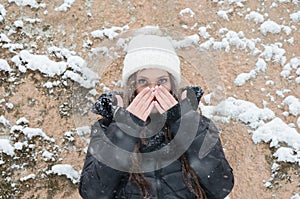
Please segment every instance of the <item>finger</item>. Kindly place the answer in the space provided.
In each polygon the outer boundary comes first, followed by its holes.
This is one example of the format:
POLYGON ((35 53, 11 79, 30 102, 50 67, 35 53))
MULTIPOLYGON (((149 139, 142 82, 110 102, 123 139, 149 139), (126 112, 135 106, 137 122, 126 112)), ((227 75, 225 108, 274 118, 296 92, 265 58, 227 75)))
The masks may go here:
POLYGON ((119 95, 115 95, 115 96, 117 100, 117 106, 122 107, 124 106, 123 100, 121 96, 119 95))
POLYGON ((154 102, 154 107, 157 109, 160 114, 161 114, 165 112, 164 109, 160 106, 158 102, 154 101, 153 104, 154 102))
POLYGON ((168 90, 164 88, 163 90, 162 87, 158 87, 157 89, 156 96, 160 105, 162 106, 165 111, 166 111, 172 107, 177 104, 177 102, 175 98, 170 94, 168 90))
POLYGON ((144 89, 138 94, 137 95, 132 101, 128 107, 130 109, 131 107, 135 107, 140 106, 141 100, 144 96, 145 94, 149 93, 150 89, 149 87, 148 87, 144 89))
POLYGON ((183 99, 187 98, 187 90, 186 90, 182 92, 181 96, 181 100, 185 100, 183 99))
POLYGON ((173 105, 177 103, 177 101, 171 93, 163 86, 159 86, 159 88, 166 97, 166 100, 167 98, 170 102, 172 106, 173 105))
POLYGON ((150 92, 144 95, 140 100, 136 107, 141 110, 144 111, 148 108, 151 102, 153 101, 154 95, 152 91, 150 91, 150 92))
POLYGON ((159 104, 164 110, 165 111, 167 111, 169 106, 168 105, 164 98, 162 96, 161 92, 157 90, 154 92, 154 96, 155 95, 157 101, 159 104))
POLYGON ((142 116, 142 120, 144 120, 145 121, 148 117, 152 111, 152 110, 154 107, 154 100, 148 107, 142 116))
POLYGON ((147 98, 152 92, 150 88, 148 87, 144 88, 140 93, 139 92, 132 102, 133 103, 137 106, 141 103, 145 103, 142 101, 145 96, 145 94, 147 98))
MULTIPOLYGON (((145 112, 150 105, 151 101, 153 100, 154 96, 151 91, 150 88, 149 89, 145 89, 143 90, 138 94, 127 108, 126 110, 133 114, 139 118, 147 119, 147 118, 148 117, 144 118, 145 112)), ((149 114, 147 115, 146 113, 147 117, 149 114)))

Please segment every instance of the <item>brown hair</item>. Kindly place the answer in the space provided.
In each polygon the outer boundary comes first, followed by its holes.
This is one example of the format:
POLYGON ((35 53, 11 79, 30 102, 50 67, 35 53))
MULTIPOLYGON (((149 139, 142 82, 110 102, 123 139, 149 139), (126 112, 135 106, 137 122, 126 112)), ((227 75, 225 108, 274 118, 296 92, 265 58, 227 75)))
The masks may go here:
MULTIPOLYGON (((190 165, 188 161, 183 154, 179 159, 182 164, 182 173, 183 179, 189 190, 195 195, 197 199, 207 199, 205 192, 201 186, 199 182, 198 178, 195 172, 190 165)), ((136 184, 141 192, 144 198, 150 197, 149 188, 153 186, 145 177, 143 173, 130 173, 129 181, 133 180, 136 184)), ((137 94, 136 91, 136 86, 135 82, 136 74, 136 73, 130 76, 126 85, 124 89, 125 90, 124 95, 124 105, 127 106, 130 104, 137 94)), ((178 100, 178 86, 175 81, 174 77, 170 74, 169 74, 171 82, 171 94, 178 100)), ((173 139, 170 131, 169 127, 165 127, 164 132, 166 143, 173 139)), ((146 139, 141 139, 136 145, 134 150, 135 154, 139 152, 141 144, 146 144, 146 139)), ((139 169, 139 160, 138 162, 139 157, 133 156, 132 163, 133 169, 139 169)))

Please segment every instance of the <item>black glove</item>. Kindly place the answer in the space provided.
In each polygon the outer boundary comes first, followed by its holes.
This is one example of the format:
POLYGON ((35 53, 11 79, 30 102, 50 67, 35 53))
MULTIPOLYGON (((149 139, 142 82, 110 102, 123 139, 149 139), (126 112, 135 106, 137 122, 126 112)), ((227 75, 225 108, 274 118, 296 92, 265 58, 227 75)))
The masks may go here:
POLYGON ((197 86, 187 86, 181 89, 181 93, 185 91, 186 89, 187 93, 187 97, 189 100, 194 110, 197 110, 200 100, 204 93, 204 92, 201 87, 197 86))
POLYGON ((114 108, 117 104, 117 99, 116 101, 115 95, 123 95, 119 92, 115 91, 109 91, 104 93, 97 99, 97 100, 93 106, 91 111, 96 114, 99 115, 103 116, 104 118, 111 119, 113 118, 114 108))
POLYGON ((204 92, 201 87, 197 86, 187 86, 181 89, 181 93, 185 91, 187 91, 187 98, 181 101, 173 107, 167 111, 167 124, 170 124, 174 122, 180 118, 182 114, 184 114, 189 111, 192 110, 197 110, 199 103, 200 100, 203 95, 204 92))

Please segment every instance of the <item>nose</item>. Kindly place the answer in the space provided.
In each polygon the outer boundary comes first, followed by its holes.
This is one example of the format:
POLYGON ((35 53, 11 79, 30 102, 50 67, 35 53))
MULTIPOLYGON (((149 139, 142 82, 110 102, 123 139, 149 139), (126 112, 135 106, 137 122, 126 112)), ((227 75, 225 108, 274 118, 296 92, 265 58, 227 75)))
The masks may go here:
POLYGON ((156 82, 151 82, 151 84, 150 82, 148 86, 151 88, 153 88, 157 85, 156 82))

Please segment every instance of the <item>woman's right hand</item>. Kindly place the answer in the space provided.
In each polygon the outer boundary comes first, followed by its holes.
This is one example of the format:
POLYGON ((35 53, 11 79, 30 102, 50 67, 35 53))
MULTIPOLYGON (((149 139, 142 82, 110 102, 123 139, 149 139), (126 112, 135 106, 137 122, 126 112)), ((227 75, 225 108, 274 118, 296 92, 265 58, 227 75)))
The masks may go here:
MULTIPOLYGON (((154 100, 153 102, 154 95, 153 91, 148 87, 146 87, 136 96, 127 108, 126 110, 134 115, 144 121, 146 121, 146 120, 150 114, 154 106, 154 100)), ((118 102, 118 106, 123 106, 123 101, 121 97, 122 96, 116 96, 118 102)))

